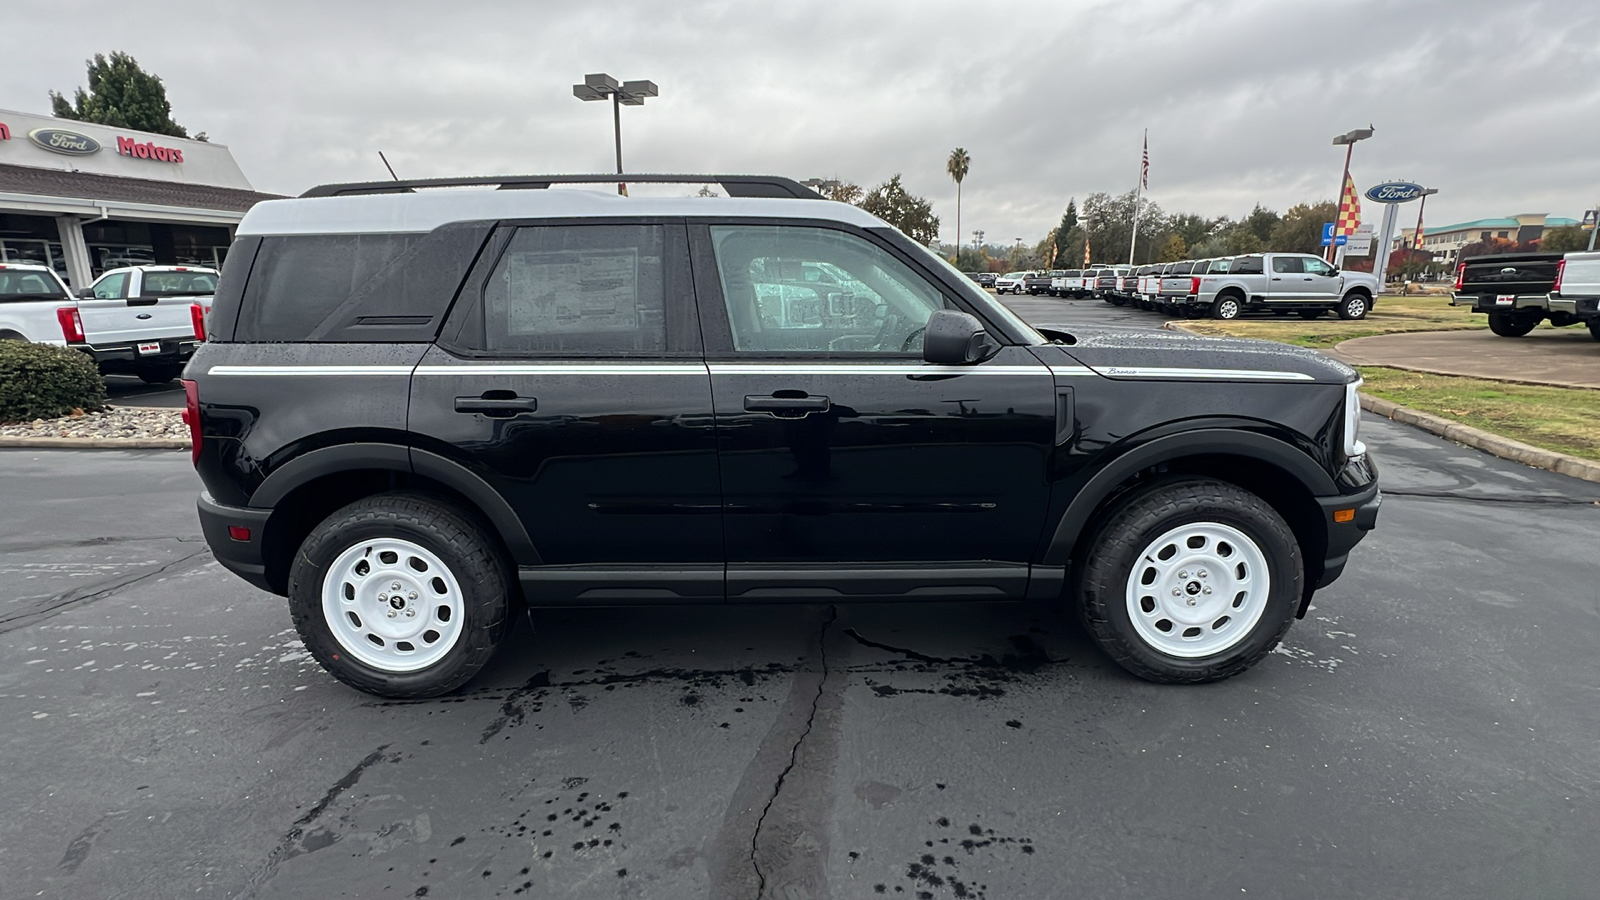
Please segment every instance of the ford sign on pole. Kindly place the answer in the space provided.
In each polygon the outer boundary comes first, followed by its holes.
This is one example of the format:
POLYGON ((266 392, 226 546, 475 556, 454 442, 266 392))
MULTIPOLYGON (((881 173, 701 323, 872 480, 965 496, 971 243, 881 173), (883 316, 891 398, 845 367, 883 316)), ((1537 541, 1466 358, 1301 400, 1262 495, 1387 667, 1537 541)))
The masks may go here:
POLYGON ((1376 202, 1383 203, 1402 203, 1421 198, 1424 187, 1411 183, 1401 182, 1389 182, 1376 185, 1368 189, 1365 193, 1366 197, 1376 202))

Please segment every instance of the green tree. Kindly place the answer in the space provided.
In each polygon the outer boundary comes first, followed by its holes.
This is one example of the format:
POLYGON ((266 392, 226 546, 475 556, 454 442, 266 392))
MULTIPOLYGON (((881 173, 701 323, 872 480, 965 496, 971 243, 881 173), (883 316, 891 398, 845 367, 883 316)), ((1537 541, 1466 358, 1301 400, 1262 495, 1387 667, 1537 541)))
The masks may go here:
POLYGON ((1171 216, 1167 223, 1170 233, 1181 237, 1187 247, 1193 248, 1205 241, 1213 235, 1217 221, 1191 213, 1184 213, 1171 216))
MULTIPOLYGON (((185 138, 189 136, 187 130, 171 119, 171 110, 161 78, 144 71, 132 56, 118 50, 108 58, 100 53, 86 63, 89 90, 77 87, 72 103, 53 90, 49 92, 53 114, 57 117, 185 138)), ((196 136, 196 140, 207 140, 203 133, 196 136)))
POLYGON ((1059 225, 1054 232, 1054 244, 1056 268, 1070 268, 1080 266, 1084 233, 1080 225, 1075 198, 1071 198, 1059 225))
POLYGON ((907 192, 901 183, 901 173, 896 173, 888 181, 875 187, 859 204, 861 208, 896 227, 917 243, 925 245, 937 237, 939 226, 939 218, 933 214, 931 205, 928 201, 907 192))
POLYGON ((863 189, 858 185, 851 182, 841 181, 835 183, 831 186, 820 187, 820 193, 829 200, 855 205, 859 205, 864 194, 863 189))
POLYGON ((1172 262, 1182 260, 1186 258, 1189 250, 1188 245, 1183 236, 1178 233, 1170 233, 1162 243, 1156 262, 1172 262))
POLYGON ((1260 252, 1267 247, 1256 234, 1243 222, 1232 224, 1222 235, 1229 254, 1236 255, 1260 252))
POLYGON ((1337 220, 1338 205, 1331 201, 1322 201, 1315 204, 1297 204, 1287 209, 1274 229, 1265 249, 1283 252, 1300 252, 1317 254, 1323 251, 1321 243, 1323 224, 1337 220))
POLYGON ((958 188, 956 231, 958 245, 961 237, 961 186, 970 168, 970 156, 963 148, 957 147, 951 153, 947 161, 947 172, 955 182, 958 188))
POLYGON ((1545 252, 1562 252, 1583 251, 1588 249, 1589 233, 1577 226, 1563 226, 1544 230, 1540 243, 1540 249, 1545 252))
POLYGON ((1274 231, 1283 218, 1277 212, 1264 207, 1257 203, 1251 213, 1242 220, 1241 224, 1252 232, 1263 245, 1270 244, 1274 235, 1274 231))
MULTIPOLYGON (((1081 214, 1084 231, 1091 243, 1093 262, 1112 263, 1125 261, 1132 234, 1136 195, 1133 191, 1114 197, 1102 191, 1087 196, 1081 214)), ((1152 262, 1155 256, 1156 241, 1167 231, 1167 219, 1160 207, 1153 203, 1144 203, 1139 220, 1139 239, 1135 247, 1135 262, 1152 262)))

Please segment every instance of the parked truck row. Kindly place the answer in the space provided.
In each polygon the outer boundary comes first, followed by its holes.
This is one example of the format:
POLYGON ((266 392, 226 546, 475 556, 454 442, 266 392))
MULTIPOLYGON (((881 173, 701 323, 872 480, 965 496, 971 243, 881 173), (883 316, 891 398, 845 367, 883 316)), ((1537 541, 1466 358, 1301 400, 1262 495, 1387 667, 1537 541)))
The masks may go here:
POLYGON ((135 375, 150 384, 165 383, 177 378, 204 335, 204 328, 218 280, 216 269, 186 266, 141 265, 107 271, 91 285, 73 294, 52 268, 36 264, 0 263, 0 340, 21 340, 75 348, 94 359, 102 373, 135 375))

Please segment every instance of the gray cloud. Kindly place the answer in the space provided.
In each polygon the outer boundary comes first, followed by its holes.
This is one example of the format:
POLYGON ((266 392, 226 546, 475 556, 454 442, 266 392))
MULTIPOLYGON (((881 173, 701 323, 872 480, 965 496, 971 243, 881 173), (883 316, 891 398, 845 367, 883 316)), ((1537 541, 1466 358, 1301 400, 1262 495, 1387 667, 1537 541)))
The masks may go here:
POLYGON ((623 111, 624 159, 630 170, 768 172, 849 179, 868 186, 901 171, 908 188, 932 199, 954 238, 954 187, 943 171, 949 149, 963 145, 974 158, 963 192, 963 230, 984 229, 991 240, 1037 240, 1058 219, 1069 197, 1131 189, 1137 175, 1142 129, 1151 129, 1151 196, 1167 210, 1240 216, 1258 202, 1277 208, 1335 196, 1342 157, 1331 136, 1372 122, 1378 135, 1357 147, 1353 169, 1362 186, 1399 176, 1440 188, 1428 205, 1431 223, 1526 212, 1573 216, 1600 196, 1600 5, 1582 0, 1506 3, 1500 0, 1016 3, 845 2, 764 4, 719 2, 573 4, 548 2, 92 4, 10 0, 0 7, 8 58, 0 76, 0 107, 46 112, 46 89, 70 90, 84 82, 83 60, 94 53, 126 49, 166 81, 177 121, 229 145, 258 189, 291 194, 319 182, 381 178, 380 148, 405 176, 610 170, 610 111, 572 98, 569 86, 591 70, 658 82, 662 97, 623 111))

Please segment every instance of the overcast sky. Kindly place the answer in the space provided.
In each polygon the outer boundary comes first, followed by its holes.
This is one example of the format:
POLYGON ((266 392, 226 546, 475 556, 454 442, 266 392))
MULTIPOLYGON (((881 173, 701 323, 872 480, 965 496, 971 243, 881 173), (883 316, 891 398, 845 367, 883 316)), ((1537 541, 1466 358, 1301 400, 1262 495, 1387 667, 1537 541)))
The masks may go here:
POLYGON ((1241 217, 1257 202, 1276 209, 1336 195, 1343 149, 1329 145, 1333 135, 1372 123, 1377 135, 1357 146, 1352 170, 1361 189, 1385 179, 1409 179, 1440 189, 1427 206, 1431 225, 1532 211, 1574 217, 1600 198, 1600 3, 1593 0, 1387 0, 983 3, 880 0, 787 3, 609 0, 603 3, 545 2, 106 2, 0 0, 0 108, 47 113, 49 88, 68 93, 85 82, 85 58, 124 49, 165 81, 176 121, 229 147, 258 190, 294 194, 320 182, 385 178, 377 151, 384 150, 402 177, 610 171, 614 167, 610 109, 573 98, 570 86, 591 71, 657 82, 662 96, 623 113, 624 163, 632 171, 765 173, 845 179, 869 187, 900 171, 908 188, 934 202, 946 241, 955 238, 955 189, 944 168, 950 149, 964 146, 973 160, 963 189, 962 240, 981 227, 990 242, 1036 241, 1057 222, 1069 198, 1132 189, 1137 177, 1142 129, 1150 129, 1150 196, 1166 210, 1241 217))

